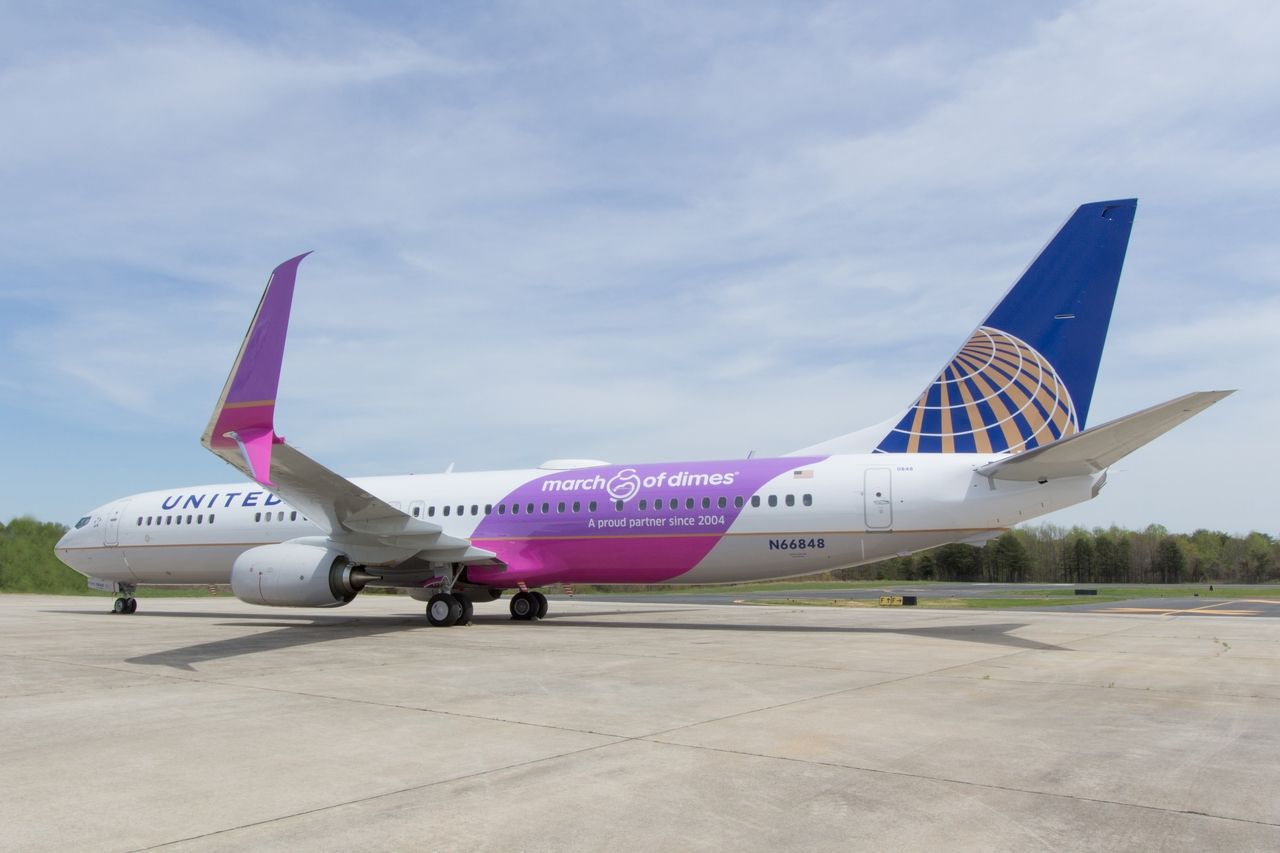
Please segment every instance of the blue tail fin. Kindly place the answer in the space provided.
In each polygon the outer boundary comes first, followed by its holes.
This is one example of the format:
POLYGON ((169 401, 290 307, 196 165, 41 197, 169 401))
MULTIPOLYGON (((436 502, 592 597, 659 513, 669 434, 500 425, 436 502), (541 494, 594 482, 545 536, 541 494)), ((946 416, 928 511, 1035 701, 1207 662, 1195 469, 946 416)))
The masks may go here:
POLYGON ((877 452, 1020 452, 1081 431, 1085 426, 1136 206, 1136 199, 1083 204, 1072 216, 949 363, 874 448, 877 452))

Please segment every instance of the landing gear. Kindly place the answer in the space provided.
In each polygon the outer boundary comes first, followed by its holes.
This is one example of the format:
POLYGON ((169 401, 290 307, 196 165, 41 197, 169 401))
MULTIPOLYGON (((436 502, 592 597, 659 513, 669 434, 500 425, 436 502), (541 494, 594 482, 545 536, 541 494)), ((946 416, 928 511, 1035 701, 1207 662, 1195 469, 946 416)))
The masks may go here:
POLYGON ((512 619, 519 621, 528 621, 535 618, 538 609, 536 601, 530 593, 521 591, 514 594, 509 604, 512 619))
POLYGON ((473 604, 469 597, 453 590, 462 572, 463 566, 455 563, 447 567, 437 566, 437 571, 444 567, 444 573, 439 592, 429 599, 426 609, 427 620, 434 626, 443 627, 469 624, 473 615, 473 604))
POLYGON ((429 621, 433 626, 442 627, 452 626, 458 622, 463 612, 463 607, 454 595, 447 593, 438 593, 429 600, 426 609, 426 614, 429 621))
POLYGON ((467 596, 454 592, 453 596, 459 604, 461 612, 455 624, 461 626, 466 625, 470 623, 473 615, 473 604, 467 596))
POLYGON ((138 606, 137 600, 132 596, 137 587, 121 583, 118 587, 121 593, 121 597, 117 598, 113 605, 112 612, 116 614, 132 614, 136 612, 138 606))
POLYGON ((519 621, 526 621, 545 618, 548 610, 548 601, 542 593, 535 591, 521 591, 514 594, 509 605, 512 619, 519 621))

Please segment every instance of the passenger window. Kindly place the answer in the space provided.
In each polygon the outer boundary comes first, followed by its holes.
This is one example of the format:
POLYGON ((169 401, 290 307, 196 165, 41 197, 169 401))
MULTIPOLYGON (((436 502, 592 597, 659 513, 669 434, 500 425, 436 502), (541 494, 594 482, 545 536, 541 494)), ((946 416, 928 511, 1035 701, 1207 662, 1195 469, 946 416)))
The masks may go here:
POLYGON ((647 510, 647 502, 644 498, 639 501, 639 510, 647 510))
POLYGON ((137 517, 136 527, 137 526, 142 526, 143 522, 143 517, 139 516, 141 517, 137 517))
POLYGON ((759 495, 751 495, 751 505, 754 509, 760 507, 761 503, 759 495))
POLYGON ((443 516, 450 516, 451 507, 447 505, 443 507, 442 512, 443 516))
POLYGON ((811 494, 803 494, 802 501, 803 505, 807 507, 812 506, 813 500, 811 494))
POLYGON ((727 497, 722 496, 718 498, 717 504, 718 508, 723 509, 727 507, 727 497))
POLYGON ((277 515, 277 521, 283 522, 284 518, 284 511, 279 511, 277 515))
POLYGON ((663 507, 663 499, 659 498, 655 499, 653 505, 655 510, 661 510, 663 507))
POLYGON ((572 512, 576 514, 581 511, 581 503, 578 501, 574 501, 572 504, 572 512))
POLYGON ((172 516, 166 516, 165 519, 165 524, 167 525, 171 525, 172 523, 172 516))
POLYGON ((503 516, 506 512, 506 508, 505 503, 500 503, 498 506, 498 514, 503 516))
POLYGON ((535 510, 535 503, 526 503, 526 514, 533 514, 535 510))
POLYGON ((421 507, 415 505, 412 509, 412 517, 416 518, 420 517, 421 507))
POLYGON ((549 503, 544 502, 541 506, 541 511, 544 515, 549 513, 550 506, 549 503))
POLYGON ((735 496, 734 500, 734 504, 735 508, 742 508, 744 505, 744 498, 741 496, 735 496))
POLYGON ((176 520, 174 524, 181 525, 182 521, 182 517, 179 515, 180 516, 176 516, 176 520))
POLYGON ((146 519, 146 525, 148 526, 152 526, 153 517, 148 516, 146 519))
POLYGON ((621 512, 624 507, 624 502, 621 500, 615 500, 615 507, 616 511, 621 512))
POLYGON ((428 507, 427 512, 427 517, 435 517, 436 508, 434 505, 428 507))
POLYGON ((465 505, 459 505, 456 509, 456 516, 463 516, 465 513, 465 505))
POLYGON ((268 512, 264 516, 263 521, 269 523, 272 519, 272 513, 268 512))
MULTIPOLYGON (((297 511, 292 511, 290 514, 290 521, 297 521, 297 517, 298 515, 297 511)), ((212 521, 212 515, 211 517, 211 523, 212 521)), ((419 511, 421 509, 419 506, 419 511)))
POLYGON ((774 507, 778 506, 777 495, 768 495, 768 507, 774 507))
POLYGON ((785 496, 785 502, 786 506, 791 507, 795 506, 795 498, 793 494, 789 494, 785 496))
POLYGON ((703 497, 701 500, 701 505, 703 509, 708 509, 711 505, 711 501, 709 497, 703 497))
POLYGON ((565 502, 559 502, 557 505, 557 513, 564 513, 566 509, 566 505, 565 502))
POLYGON ((209 519, 209 524, 213 524, 215 519, 215 515, 214 514, 210 514, 209 519))
POLYGON ((187 515, 186 518, 186 524, 190 525, 192 522, 192 515, 187 515))
POLYGON ((520 505, 514 502, 511 508, 511 513, 514 515, 519 514, 520 510, 520 505))
POLYGON ((197 515, 197 524, 203 524, 203 514, 199 514, 201 515, 197 515))
POLYGON ((492 514, 493 508, 493 504, 486 504, 484 508, 484 514, 487 516, 492 514))
POLYGON ((685 504, 686 509, 694 509, 694 499, 691 497, 686 499, 685 504))
POLYGON ((596 501, 591 501, 588 506, 589 508, 589 512, 593 513, 597 511, 598 505, 596 501))

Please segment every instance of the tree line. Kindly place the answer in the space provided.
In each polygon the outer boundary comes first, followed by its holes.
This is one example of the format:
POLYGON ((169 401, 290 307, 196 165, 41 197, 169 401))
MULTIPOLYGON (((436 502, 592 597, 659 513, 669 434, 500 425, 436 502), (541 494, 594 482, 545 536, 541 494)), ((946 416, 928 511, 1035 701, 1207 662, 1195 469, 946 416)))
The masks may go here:
POLYGON ((60 524, 36 521, 28 516, 12 520, 8 525, 0 523, 0 591, 37 593, 81 593, 87 590, 85 578, 59 561, 54 554, 54 546, 68 528, 60 524))
POLYGON ((1088 529, 1045 524, 1008 531, 980 546, 955 544, 833 573, 839 579, 939 580, 956 582, 1113 584, 1234 583, 1250 584, 1280 582, 1280 543, 1273 536, 1255 531, 1243 536, 1202 529, 1189 534, 1173 534, 1157 524, 1138 531, 1117 527, 1088 529))
MULTIPOLYGON (((1117 527, 1091 529, 1046 524, 1011 530, 979 547, 955 543, 916 554, 834 572, 831 577, 842 580, 923 580, 1010 583, 1265 583, 1280 582, 1280 542, 1266 533, 1252 532, 1243 536, 1201 529, 1189 534, 1172 534, 1157 524, 1138 532, 1117 527)), ((17 592, 78 593, 86 590, 85 578, 57 560, 52 548, 67 529, 63 525, 22 517, 0 526, 0 591, 17 592)))

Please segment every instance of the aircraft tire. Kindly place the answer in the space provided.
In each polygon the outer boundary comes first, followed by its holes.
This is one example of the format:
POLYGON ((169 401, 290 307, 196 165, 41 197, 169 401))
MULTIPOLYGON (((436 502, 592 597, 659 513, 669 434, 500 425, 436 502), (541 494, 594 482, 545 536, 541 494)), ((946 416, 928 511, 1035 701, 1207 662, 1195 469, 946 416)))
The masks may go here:
POLYGON ((519 621, 528 621, 534 618, 537 612, 537 602, 530 593, 521 591, 513 595, 510 604, 511 619, 519 621))
POLYGON ((447 627, 456 624, 461 614, 462 608, 454 596, 443 593, 436 593, 429 601, 426 607, 426 615, 431 625, 438 627, 447 627))
POLYGON ((460 614, 455 624, 461 626, 467 625, 471 623, 474 607, 469 597, 458 593, 454 593, 453 598, 458 602, 460 609, 460 614))
POLYGON ((136 612, 138 605, 137 599, 133 598, 129 598, 127 604, 125 612, 129 614, 132 614, 136 612))
POLYGON ((549 608, 549 604, 546 597, 543 593, 536 591, 530 592, 537 604, 536 618, 540 620, 545 618, 549 608))
POLYGON ((116 599, 113 605, 112 612, 118 614, 128 614, 128 607, 127 600, 122 597, 116 599))

